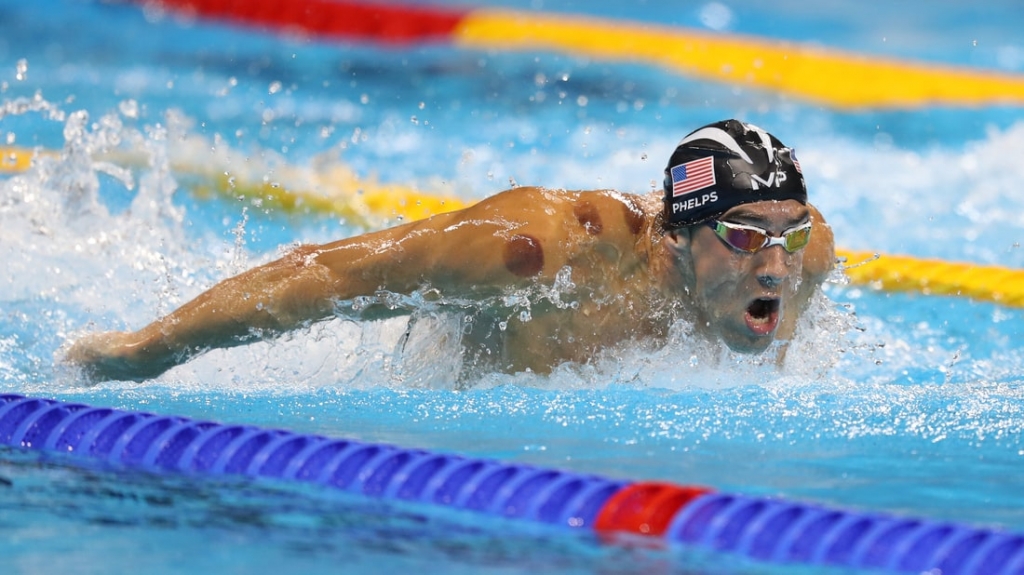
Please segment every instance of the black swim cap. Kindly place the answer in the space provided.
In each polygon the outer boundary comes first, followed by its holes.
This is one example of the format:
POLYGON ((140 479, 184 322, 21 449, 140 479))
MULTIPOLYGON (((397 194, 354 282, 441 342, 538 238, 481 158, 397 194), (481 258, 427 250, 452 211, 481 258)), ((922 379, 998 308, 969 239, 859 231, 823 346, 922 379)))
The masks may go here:
POLYGON ((666 230, 702 223, 738 205, 769 200, 797 200, 804 205, 807 201, 806 185, 793 150, 784 146, 778 139, 756 126, 735 120, 727 120, 702 127, 684 137, 672 155, 665 171, 664 226, 666 230))

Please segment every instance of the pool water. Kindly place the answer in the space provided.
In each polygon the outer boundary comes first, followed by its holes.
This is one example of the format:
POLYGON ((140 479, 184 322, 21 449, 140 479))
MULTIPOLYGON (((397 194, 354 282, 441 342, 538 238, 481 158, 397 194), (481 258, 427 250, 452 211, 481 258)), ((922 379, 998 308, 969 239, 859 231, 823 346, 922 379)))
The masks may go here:
MULTIPOLYGON (((1023 267, 1024 110, 1015 106, 839 111, 776 94, 689 79, 653 66, 595 61, 551 52, 470 51, 442 45, 408 48, 312 41, 179 18, 134 4, 44 0, 32 3, 0 2, 0 145, 41 150, 33 168, 0 179, 0 391, 467 454, 630 479, 654 479, 1024 532, 1024 440, 1024 363, 1021 310, 957 298, 879 292, 835 279, 812 309, 783 368, 689 342, 683 325, 664 348, 614 349, 585 366, 565 364, 550 375, 485 373, 459 380, 457 354, 442 342, 458 321, 432 309, 418 311, 411 345, 397 346, 408 321, 362 322, 341 318, 268 342, 210 353, 149 382, 88 384, 57 361, 62 345, 88 331, 140 327, 227 276, 276 257, 297 243, 328 241, 392 223, 320 214, 287 214, 247 197, 203 193, 205 183, 221 175, 289 186, 314 182, 325 166, 342 165, 361 177, 473 201, 513 185, 613 189, 644 194, 658 185, 666 157, 680 137, 695 126, 732 115, 759 124, 798 149, 812 195, 844 248, 1013 267, 1023 267)), ((304 486, 234 479, 161 476, 4 448, 0 450, 0 550, 15 572, 220 571, 515 573, 537 572, 793 572, 693 550, 620 542, 510 521, 371 500, 304 486)), ((960 3, 911 1, 868 10, 849 2, 638 4, 509 0, 488 5, 637 20, 805 42, 864 53, 1014 73, 1024 72, 1023 13, 1009 0, 975 8, 960 3)))

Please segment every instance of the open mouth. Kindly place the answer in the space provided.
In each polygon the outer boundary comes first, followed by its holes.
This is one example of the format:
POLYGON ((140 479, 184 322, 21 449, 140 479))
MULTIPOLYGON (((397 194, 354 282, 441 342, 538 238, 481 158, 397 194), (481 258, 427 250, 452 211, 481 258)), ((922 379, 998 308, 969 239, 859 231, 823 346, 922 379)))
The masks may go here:
POLYGON ((745 320, 749 329, 757 335, 767 335, 774 331, 778 324, 780 304, 780 300, 776 298, 758 298, 751 303, 748 307, 745 314, 745 320))

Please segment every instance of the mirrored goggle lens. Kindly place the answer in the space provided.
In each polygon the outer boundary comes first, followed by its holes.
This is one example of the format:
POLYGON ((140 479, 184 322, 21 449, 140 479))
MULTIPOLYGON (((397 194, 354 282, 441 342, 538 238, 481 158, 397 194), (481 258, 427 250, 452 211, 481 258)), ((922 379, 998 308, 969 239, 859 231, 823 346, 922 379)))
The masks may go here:
POLYGON ((792 231, 784 235, 784 248, 789 252, 794 252, 806 246, 809 242, 811 231, 811 226, 806 226, 792 231))
POLYGON ((752 253, 757 251, 766 244, 769 238, 765 233, 750 229, 728 227, 720 223, 716 231, 720 237, 733 247, 739 250, 752 253))

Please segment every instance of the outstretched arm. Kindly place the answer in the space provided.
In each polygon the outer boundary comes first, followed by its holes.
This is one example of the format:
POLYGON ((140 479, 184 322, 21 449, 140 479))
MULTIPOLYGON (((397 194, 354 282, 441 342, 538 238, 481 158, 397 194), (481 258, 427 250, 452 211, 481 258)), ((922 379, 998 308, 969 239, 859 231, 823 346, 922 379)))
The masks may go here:
POLYGON ((558 241, 560 227, 552 221, 564 217, 565 205, 542 190, 522 188, 495 196, 463 210, 329 244, 300 247, 282 258, 223 281, 170 314, 135 332, 94 333, 72 344, 66 360, 82 367, 94 379, 121 379, 140 380, 152 377, 210 348, 236 346, 260 338, 272 336, 333 315, 336 303, 383 290, 405 294, 428 284, 452 295, 488 296, 507 286, 525 283, 538 276, 552 275, 563 263, 558 254, 545 254, 542 245, 558 241))
POLYGON ((324 268, 308 261, 310 247, 296 249, 281 259, 253 269, 219 283, 173 312, 135 332, 115 332, 92 334, 75 342, 67 352, 66 360, 84 368, 91 378, 141 380, 158 375, 173 366, 210 348, 227 347, 285 331, 304 322, 324 317, 330 312, 328 297, 330 277, 324 268))

